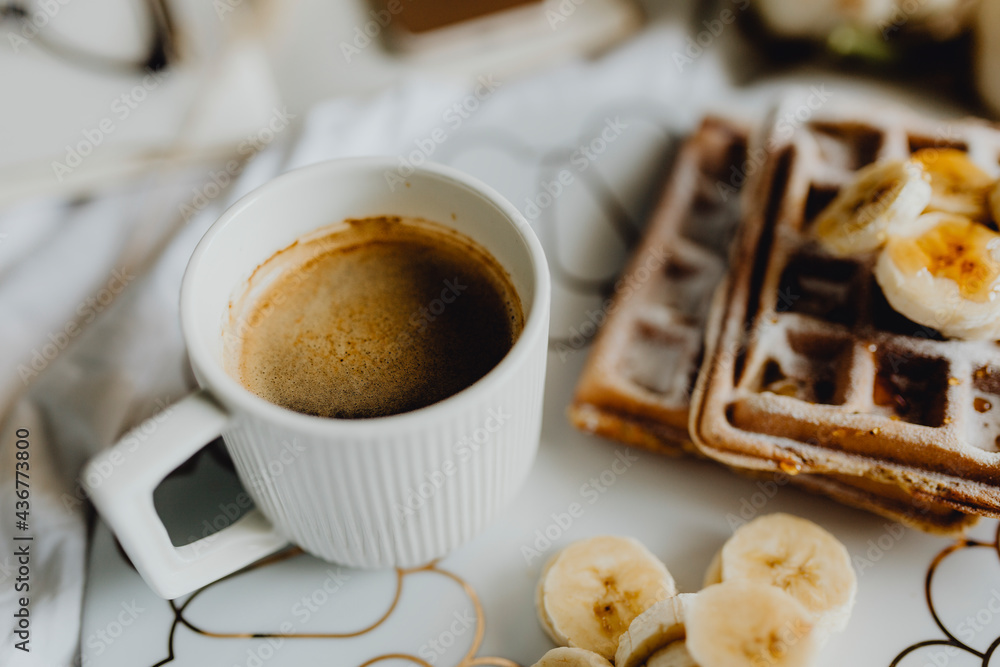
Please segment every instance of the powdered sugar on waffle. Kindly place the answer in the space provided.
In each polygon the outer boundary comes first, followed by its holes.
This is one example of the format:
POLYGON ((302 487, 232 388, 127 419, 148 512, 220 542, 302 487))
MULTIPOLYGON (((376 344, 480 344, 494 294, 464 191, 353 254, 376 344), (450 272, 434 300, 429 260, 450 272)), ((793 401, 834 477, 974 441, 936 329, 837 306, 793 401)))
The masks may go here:
POLYGON ((731 464, 774 470, 791 461, 807 472, 844 472, 895 484, 968 510, 1000 515, 1000 450, 996 438, 1000 424, 1000 347, 992 342, 942 340, 937 332, 909 321, 891 309, 871 276, 871 261, 843 262, 824 255, 812 241, 810 222, 856 170, 875 159, 904 158, 922 148, 958 148, 994 177, 1000 172, 1000 130, 977 121, 939 122, 917 118, 912 113, 852 103, 845 107, 830 107, 787 136, 773 132, 763 138, 771 157, 749 188, 747 217, 725 311, 714 314, 719 324, 712 361, 704 368, 703 391, 696 396, 695 439, 704 453, 731 464), (757 273, 752 261, 763 253, 768 262, 757 273))

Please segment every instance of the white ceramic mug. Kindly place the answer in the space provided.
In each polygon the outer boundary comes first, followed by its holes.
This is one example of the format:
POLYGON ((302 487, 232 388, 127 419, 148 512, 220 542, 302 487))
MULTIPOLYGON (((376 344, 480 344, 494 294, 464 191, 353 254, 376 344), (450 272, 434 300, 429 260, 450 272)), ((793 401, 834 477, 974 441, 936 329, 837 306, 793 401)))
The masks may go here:
POLYGON ((201 388, 154 418, 155 428, 130 434, 92 460, 84 474, 90 497, 147 583, 162 597, 173 598, 192 591, 292 543, 323 559, 354 567, 412 567, 440 557, 480 532, 519 489, 530 469, 539 441, 550 301, 550 278, 541 245, 518 210, 491 188, 454 169, 433 165, 418 168, 399 184, 393 159, 359 158, 325 162, 283 174, 239 200, 208 230, 193 254, 184 276, 180 299, 181 323, 193 370, 201 388), (525 325, 515 345, 495 368, 470 387, 438 403, 408 413, 372 419, 329 419, 297 413, 258 398, 223 370, 223 332, 230 303, 240 295, 255 267, 305 234, 340 220, 381 215, 415 216, 450 226, 483 245, 508 272, 524 307, 525 325), (153 506, 153 489, 172 471, 221 433, 255 509, 223 530, 185 546, 174 547, 153 506))

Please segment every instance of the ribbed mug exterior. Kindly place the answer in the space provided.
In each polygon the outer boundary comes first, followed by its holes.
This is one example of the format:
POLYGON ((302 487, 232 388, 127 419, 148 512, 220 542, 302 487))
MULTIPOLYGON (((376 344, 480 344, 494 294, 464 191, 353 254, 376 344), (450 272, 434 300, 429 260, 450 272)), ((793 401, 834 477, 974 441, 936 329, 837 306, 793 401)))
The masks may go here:
POLYGON ((481 532, 513 497, 527 477, 537 450, 541 421, 546 349, 545 337, 530 342, 533 351, 500 384, 458 413, 447 411, 434 412, 416 429, 367 437, 319 438, 245 414, 223 436, 245 488, 269 520, 291 541, 320 558, 350 566, 372 568, 418 566, 441 557, 481 532))

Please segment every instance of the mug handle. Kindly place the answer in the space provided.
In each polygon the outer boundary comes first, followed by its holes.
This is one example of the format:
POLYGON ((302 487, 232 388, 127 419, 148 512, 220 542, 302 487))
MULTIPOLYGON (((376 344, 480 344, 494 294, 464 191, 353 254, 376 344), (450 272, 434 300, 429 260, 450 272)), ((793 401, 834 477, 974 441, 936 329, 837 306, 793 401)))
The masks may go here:
POLYGON ((92 501, 147 584, 162 598, 174 599, 228 575, 286 546, 288 540, 280 535, 259 510, 254 509, 220 531, 184 546, 174 547, 153 503, 153 491, 168 474, 221 434, 232 418, 205 390, 198 390, 156 415, 157 426, 150 434, 137 427, 126 434, 114 446, 91 459, 85 467, 82 480, 92 501))

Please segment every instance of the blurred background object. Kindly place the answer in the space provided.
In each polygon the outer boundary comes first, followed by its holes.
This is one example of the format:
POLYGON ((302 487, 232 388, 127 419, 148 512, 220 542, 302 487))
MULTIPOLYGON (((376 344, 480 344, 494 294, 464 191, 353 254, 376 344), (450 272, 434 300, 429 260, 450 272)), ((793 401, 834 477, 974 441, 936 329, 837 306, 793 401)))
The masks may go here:
POLYGON ((953 38, 968 28, 979 0, 858 0, 850 2, 838 0, 754 0, 756 10, 767 29, 779 37, 825 40, 836 50, 846 30, 888 40, 896 33, 920 34, 928 39, 940 41, 953 38))
POLYGON ((183 163, 229 154, 241 136, 259 127, 279 100, 262 48, 247 37, 252 33, 246 21, 221 21, 214 7, 229 0, 214 3, 197 0, 21 0, 7 5, 3 14, 4 44, 0 57, 0 81, 4 81, 4 104, 0 135, 4 150, 0 158, 0 202, 48 192, 82 193, 96 185, 110 184, 126 176, 166 162, 183 163))
POLYGON ((756 71, 770 77, 778 69, 789 69, 812 63, 827 68, 843 70, 857 76, 876 76, 943 93, 977 113, 983 113, 980 102, 994 99, 987 91, 989 62, 998 63, 982 33, 998 29, 1000 22, 994 17, 990 22, 989 7, 993 0, 773 0, 743 0, 751 10, 741 14, 740 25, 765 58, 756 71), (978 52, 974 42, 977 32, 980 36, 978 52))
POLYGON ((412 73, 470 78, 485 74, 503 76, 605 48, 640 27, 642 14, 632 0, 481 0, 469 3, 414 0, 292 0, 279 3, 275 0, 9 0, 0 6, 0 25, 7 31, 0 50, 0 80, 5 83, 4 123, 0 124, 0 203, 36 194, 56 192, 77 194, 165 164, 207 163, 230 156, 284 104, 296 116, 317 101, 338 94, 372 92, 412 73))
POLYGON ((1000 111, 1000 0, 717 0, 713 2, 670 2, 660 0, 258 0, 0 0, 0 78, 6 86, 0 137, 0 203, 51 192, 75 194, 165 165, 208 164, 229 158, 282 108, 298 116, 323 99, 350 94, 370 94, 413 76, 470 81, 489 75, 505 79, 576 57, 601 53, 649 23, 669 20, 686 24, 690 40, 686 52, 663 61, 682 75, 684 61, 716 47, 726 58, 731 77, 739 85, 804 71, 835 70, 937 92, 976 113, 984 113, 983 101, 1000 111))
POLYGON ((980 9, 976 22, 976 50, 977 84, 980 94, 986 103, 990 105, 995 114, 1000 114, 1000 0, 983 0, 980 9))
POLYGON ((638 28, 642 19, 642 11, 629 0, 562 0, 557 3, 534 0, 372 0, 373 10, 369 12, 382 29, 383 44, 398 55, 420 56, 421 62, 443 64, 467 63, 491 58, 509 74, 574 54, 599 50, 615 43, 638 28))

